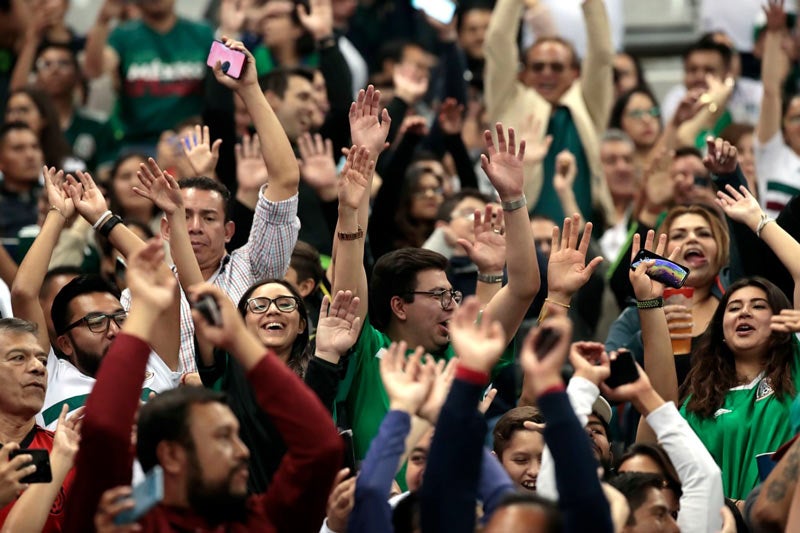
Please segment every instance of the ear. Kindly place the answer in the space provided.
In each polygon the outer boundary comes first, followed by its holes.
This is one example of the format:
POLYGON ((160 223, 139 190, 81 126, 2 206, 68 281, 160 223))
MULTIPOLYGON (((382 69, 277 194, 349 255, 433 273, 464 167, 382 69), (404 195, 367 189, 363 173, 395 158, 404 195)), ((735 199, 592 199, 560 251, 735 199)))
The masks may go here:
POLYGON ((70 356, 74 354, 74 350, 71 341, 66 333, 61 335, 56 338, 56 345, 59 350, 65 355, 70 356))
POLYGON ((160 223, 160 229, 163 240, 169 242, 170 235, 171 229, 168 221, 167 220, 166 216, 162 216, 160 223))
POLYGON ((398 296, 393 296, 390 301, 390 307, 393 314, 397 319, 403 321, 407 320, 407 303, 402 297, 398 296))
POLYGON ((174 476, 180 475, 184 473, 186 469, 186 451, 184 447, 175 442, 163 440, 157 444, 156 455, 158 462, 162 467, 166 473, 172 474, 174 476))
POLYGON ((225 223, 225 242, 228 243, 232 238, 235 232, 235 224, 233 221, 229 221, 225 223))
POLYGON ((268 102, 273 109, 273 110, 277 111, 280 107, 283 101, 277 94, 271 91, 267 91, 264 93, 268 102))
POLYGON ((298 334, 302 333, 306 330, 307 324, 307 322, 305 321, 306 320, 300 319, 298 329, 298 334))
POLYGON ((312 278, 307 278, 299 283, 297 288, 302 297, 305 298, 312 293, 316 286, 316 284, 312 278))

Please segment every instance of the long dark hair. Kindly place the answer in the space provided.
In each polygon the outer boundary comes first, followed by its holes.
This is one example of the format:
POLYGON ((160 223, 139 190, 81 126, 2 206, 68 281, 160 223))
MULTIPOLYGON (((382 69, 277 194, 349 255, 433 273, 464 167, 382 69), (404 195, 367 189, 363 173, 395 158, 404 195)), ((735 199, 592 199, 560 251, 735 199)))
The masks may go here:
POLYGON ((245 317, 247 310, 247 301, 252 295, 255 290, 262 286, 273 283, 279 284, 286 288, 298 301, 298 305, 297 310, 301 319, 305 322, 306 326, 302 332, 298 333, 293 343, 291 352, 287 361, 287 366, 296 374, 302 378, 305 373, 309 358, 306 348, 309 342, 309 322, 308 313, 302 297, 290 283, 282 279, 270 278, 255 283, 248 288, 242 296, 237 306, 242 317, 245 317))
MULTIPOLYGON (((723 320, 726 308, 731 297, 736 291, 745 287, 757 287, 765 292, 768 304, 775 315, 782 310, 791 308, 788 298, 776 285, 761 277, 747 277, 739 280, 731 285, 721 300, 706 331, 701 335, 697 348, 693 354, 693 363, 682 390, 682 398, 691 395, 686 406, 688 411, 696 413, 704 417, 711 417, 722 404, 729 389, 741 384, 741 379, 737 374, 735 364, 735 356, 723 339, 723 320)), ((770 342, 768 355, 763 364, 764 374, 778 398, 795 392, 792 378, 795 342, 792 334, 772 332, 770 342)))
MULTIPOLYGON (((652 101, 654 106, 659 107, 658 100, 650 89, 646 86, 638 86, 622 93, 614 104, 611 111, 609 121, 608 129, 618 129, 625 131, 622 125, 622 120, 628 104, 633 96, 637 94, 641 94, 647 97, 652 101)), ((657 120, 663 133, 663 116, 657 120)))
POLYGON ((40 90, 28 87, 23 87, 10 93, 9 98, 17 94, 25 94, 30 98, 42 118, 42 130, 37 133, 46 165, 58 168, 63 167, 65 159, 71 155, 71 149, 61 130, 59 117, 55 106, 46 94, 40 90))
MULTIPOLYGON (((397 225, 398 238, 393 244, 395 249, 406 247, 421 247, 433 231, 435 227, 436 220, 420 220, 412 217, 411 208, 414 201, 414 194, 417 186, 422 178, 426 175, 435 175, 431 173, 427 166, 414 164, 407 170, 401 191, 399 204, 395 216, 395 221, 397 225)), ((440 178, 436 176, 439 186, 443 185, 440 178)))
MULTIPOLYGON (((107 183, 107 196, 109 204, 109 209, 113 212, 119 214, 124 218, 129 219, 130 215, 125 210, 115 192, 114 187, 114 182, 117 178, 122 165, 129 160, 134 159, 139 159, 143 163, 147 161, 147 156, 139 152, 129 152, 119 156, 114 162, 111 169, 107 183)), ((159 211, 158 207, 154 203, 151 216, 155 217, 159 211)), ((139 221, 147 224, 151 220, 143 220, 139 221)))

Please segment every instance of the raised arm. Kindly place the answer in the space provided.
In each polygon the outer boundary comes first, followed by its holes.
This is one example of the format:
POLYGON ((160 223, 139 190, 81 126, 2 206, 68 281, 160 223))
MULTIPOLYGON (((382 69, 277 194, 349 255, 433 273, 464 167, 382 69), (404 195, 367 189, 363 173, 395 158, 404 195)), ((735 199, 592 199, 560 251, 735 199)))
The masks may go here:
POLYGON ((108 72, 116 78, 115 74, 119 63, 119 57, 115 50, 108 45, 108 37, 111 30, 110 25, 112 20, 119 17, 123 9, 122 0, 104 0, 94 24, 89 30, 85 47, 84 72, 88 79, 95 79, 108 72))
POLYGON ((498 145, 496 149, 489 130, 484 133, 489 157, 482 155, 482 166, 499 194, 504 213, 508 280, 508 284, 495 295, 486 307, 485 313, 487 320, 499 320, 506 334, 506 340, 510 341, 516 333, 529 307, 539 290, 540 278, 532 232, 527 212, 526 201, 523 191, 523 161, 525 149, 525 140, 520 141, 518 153, 514 129, 509 127, 507 143, 502 124, 498 123, 496 127, 498 139, 498 145))
POLYGON ((65 531, 79 533, 93 531, 94 512, 104 491, 113 487, 130 484, 134 455, 131 445, 131 431, 140 402, 141 391, 151 344, 159 323, 163 323, 162 312, 172 306, 176 296, 177 281, 172 273, 159 268, 159 264, 164 262, 163 244, 159 237, 149 240, 145 248, 128 258, 127 282, 132 294, 131 307, 125 323, 106 354, 97 376, 97 381, 87 401, 81 434, 81 445, 76 459, 75 476, 64 513, 71 518, 65 521, 65 531))
POLYGON ((517 92, 525 90, 523 86, 516 80, 520 61, 517 40, 517 32, 524 7, 522 0, 498 0, 493 10, 487 31, 484 45, 485 63, 485 99, 488 117, 499 117, 505 109, 506 102, 513 101, 517 92))
POLYGON ((769 0, 768 5, 764 7, 767 19, 767 31, 764 44, 764 55, 762 61, 761 77, 764 89, 759 119, 756 130, 756 134, 759 144, 765 144, 781 131, 782 83, 788 71, 788 57, 782 46, 782 40, 786 30, 786 14, 783 7, 783 0, 769 0))
POLYGON ((474 240, 458 239, 457 243, 467 251, 469 257, 478 268, 478 276, 475 294, 482 306, 486 305, 501 291, 506 257, 506 242, 503 211, 490 204, 485 207, 484 214, 479 210, 474 211, 473 230, 474 240))
POLYGON ((258 496, 258 504, 271 519, 277 531, 316 531, 324 519, 328 494, 342 460, 343 446, 329 413, 312 392, 270 351, 248 330, 233 303, 221 289, 210 284, 201 284, 190 289, 190 301, 196 301, 201 295, 210 294, 215 298, 221 310, 222 326, 211 326, 196 309, 192 311, 197 335, 210 343, 227 351, 241 364, 256 395, 259 407, 271 419, 286 445, 287 450, 267 492, 258 496))
POLYGON ((48 200, 50 207, 39 234, 26 254, 11 287, 11 301, 15 316, 36 323, 38 327, 37 338, 42 349, 49 352, 51 346, 46 319, 39 300, 41 290, 53 250, 67 219, 75 213, 73 201, 69 198, 62 187, 64 176, 63 170, 56 172, 55 168, 44 167, 43 172, 48 200))
POLYGON ((281 124, 260 88, 258 84, 255 61, 252 55, 241 42, 223 37, 223 42, 230 48, 244 53, 247 57, 241 78, 237 80, 224 74, 219 61, 214 67, 214 74, 218 82, 236 92, 243 100, 261 141, 261 151, 269 173, 269 185, 262 194, 268 201, 279 202, 291 198, 297 195, 300 176, 297 161, 290 142, 281 124))
POLYGON ((726 192, 718 191, 716 202, 725 212, 728 217, 747 226, 768 245, 791 275, 795 285, 793 298, 795 309, 800 309, 800 244, 778 224, 764 213, 759 204, 745 186, 740 186, 738 191, 730 185, 726 185, 726 192))
POLYGON ((614 97, 613 70, 614 51, 611 36, 610 25, 603 0, 585 0, 582 6, 587 32, 587 53, 582 65, 581 80, 582 95, 597 131, 601 132, 606 129, 614 97))

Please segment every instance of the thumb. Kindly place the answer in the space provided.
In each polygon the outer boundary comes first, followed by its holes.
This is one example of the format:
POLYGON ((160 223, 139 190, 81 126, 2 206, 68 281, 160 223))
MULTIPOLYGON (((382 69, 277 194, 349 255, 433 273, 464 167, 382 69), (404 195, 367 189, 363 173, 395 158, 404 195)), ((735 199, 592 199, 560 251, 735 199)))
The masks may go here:
POLYGON ((468 240, 463 238, 457 240, 457 244, 461 245, 466 251, 468 256, 471 256, 473 252, 474 248, 473 244, 468 240))
POLYGON ((299 19, 304 22, 308 17, 308 11, 307 11, 305 6, 301 3, 297 5, 297 14, 299 19))
POLYGON ((218 139, 216 140, 215 140, 211 147, 211 151, 214 156, 218 156, 220 147, 222 143, 222 139, 218 139))
POLYGON ((586 271, 588 276, 592 276, 597 267, 602 263, 603 257, 599 256, 594 258, 590 261, 586 267, 586 271))

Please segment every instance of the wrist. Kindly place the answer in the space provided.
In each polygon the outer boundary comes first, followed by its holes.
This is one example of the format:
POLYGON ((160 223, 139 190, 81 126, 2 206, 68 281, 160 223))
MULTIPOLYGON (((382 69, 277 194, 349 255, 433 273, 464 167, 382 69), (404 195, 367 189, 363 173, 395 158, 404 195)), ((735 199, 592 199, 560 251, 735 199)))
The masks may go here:
POLYGON ((632 400, 634 407, 641 415, 645 417, 665 403, 665 401, 651 388, 640 395, 639 395, 632 400))
POLYGON ((390 403, 389 408, 390 411, 400 411, 412 415, 416 412, 417 408, 409 403, 398 399, 390 399, 390 403))
POLYGON ((487 267, 485 268, 478 264, 477 280, 484 283, 502 283, 504 274, 502 268, 498 269, 487 267))
POLYGON ((538 376, 534 378, 533 383, 536 399, 552 392, 560 392, 565 390, 565 385, 559 374, 550 374, 548 375, 538 376))
POLYGON ((564 309, 568 309, 570 307, 571 299, 572 295, 565 292, 557 291, 552 291, 548 290, 547 296, 545 302, 551 306, 564 309))
POLYGON ((498 191, 498 195, 502 203, 511 203, 519 200, 524 197, 522 190, 511 190, 507 191, 498 191))

